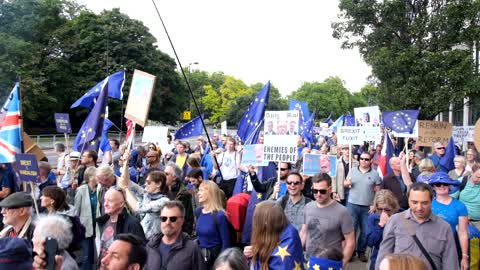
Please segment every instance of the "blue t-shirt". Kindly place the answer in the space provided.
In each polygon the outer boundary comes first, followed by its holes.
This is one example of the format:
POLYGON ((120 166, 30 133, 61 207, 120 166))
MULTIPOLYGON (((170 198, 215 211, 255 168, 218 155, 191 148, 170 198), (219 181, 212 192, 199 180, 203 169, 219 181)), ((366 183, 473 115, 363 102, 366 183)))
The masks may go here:
POLYGON ((195 216, 198 217, 196 227, 196 232, 198 241, 201 248, 206 248, 221 247, 222 250, 231 247, 229 229, 226 214, 222 211, 207 213, 202 213, 202 207, 195 209, 195 216), (214 218, 216 218, 217 224, 215 224, 214 218), (216 214, 216 217, 212 216, 216 214))
POLYGON ((456 199, 452 198, 452 201, 447 205, 440 203, 435 199, 432 203, 432 212, 450 224, 453 232, 456 232, 456 226, 458 225, 459 217, 468 217, 468 212, 465 204, 456 199))

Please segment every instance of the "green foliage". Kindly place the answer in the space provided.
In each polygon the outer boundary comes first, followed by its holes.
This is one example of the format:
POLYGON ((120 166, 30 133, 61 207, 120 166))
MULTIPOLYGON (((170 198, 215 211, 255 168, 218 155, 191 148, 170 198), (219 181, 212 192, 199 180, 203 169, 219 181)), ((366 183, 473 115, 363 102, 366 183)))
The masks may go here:
POLYGON ((433 1, 415 0, 405 1, 401 0, 385 1, 368 0, 364 1, 348 0, 341 0, 339 6, 340 10, 339 21, 332 24, 334 37, 343 41, 343 48, 357 47, 365 60, 372 68, 372 73, 378 84, 378 92, 375 96, 381 107, 393 110, 422 108, 422 118, 429 119, 448 108, 448 104, 458 102, 466 96, 473 96, 479 92, 478 84, 479 80, 472 55, 474 49, 478 50, 477 46, 480 35, 479 25, 480 1, 463 0, 455 1, 433 1))

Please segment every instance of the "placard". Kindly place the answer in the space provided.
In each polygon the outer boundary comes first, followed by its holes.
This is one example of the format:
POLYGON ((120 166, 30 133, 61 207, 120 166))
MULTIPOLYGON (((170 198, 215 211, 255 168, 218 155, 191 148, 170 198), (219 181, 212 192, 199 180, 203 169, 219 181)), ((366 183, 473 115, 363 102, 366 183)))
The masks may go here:
POLYGON ((34 154, 26 154, 18 153, 20 154, 16 154, 16 161, 18 172, 22 181, 29 182, 36 182, 38 178, 38 165, 36 157, 34 154))
POLYGON ((418 120, 419 128, 419 134, 416 145, 421 146, 433 147, 434 143, 439 142, 443 144, 443 145, 447 145, 449 140, 452 135, 452 124, 448 122, 430 121, 422 120, 418 120))
POLYGON ((227 130, 227 121, 223 121, 221 124, 221 134, 223 135, 227 135, 228 131, 227 130))
POLYGON ((305 154, 303 160, 303 174, 311 176, 320 173, 327 173, 332 177, 336 177, 337 167, 337 158, 335 155, 309 154, 305 154))
POLYGON ((463 145, 465 143, 469 142, 473 142, 474 138, 474 126, 454 126, 452 130, 452 138, 453 136, 455 142, 463 145))
POLYGON ((297 158, 298 123, 299 119, 299 111, 265 111, 264 130, 264 161, 277 161, 295 163, 297 158))
POLYGON ((168 132, 168 127, 160 126, 145 126, 142 138, 142 142, 147 143, 152 142, 157 144, 163 152, 172 150, 171 149, 167 150, 165 150, 169 148, 169 145, 167 140, 168 132))
POLYGON ((411 138, 418 138, 418 120, 417 120, 412 131, 412 133, 401 133, 393 131, 392 130, 392 134, 396 137, 411 138))
POLYGON ((381 128, 379 127, 363 127, 364 135, 364 141, 371 142, 375 142, 375 146, 376 145, 381 143, 382 137, 381 128))
POLYGON ((264 166, 268 166, 268 161, 264 161, 264 145, 262 144, 256 144, 254 145, 244 145, 243 148, 241 164, 243 165, 264 166))
POLYGON ((125 112, 125 118, 129 119, 143 127, 145 126, 151 102, 155 81, 155 76, 139 70, 135 70, 132 81, 127 104, 125 112))
POLYGON ((343 126, 337 128, 337 143, 340 145, 360 145, 364 143, 365 139, 364 131, 362 127, 351 127, 343 126))
POLYGON ((67 113, 55 113, 54 116, 56 127, 58 133, 64 133, 71 134, 72 132, 69 116, 69 114, 67 113))
POLYGON ((378 106, 371 106, 369 107, 364 107, 354 108, 355 124, 356 126, 371 127, 380 127, 380 111, 378 106))

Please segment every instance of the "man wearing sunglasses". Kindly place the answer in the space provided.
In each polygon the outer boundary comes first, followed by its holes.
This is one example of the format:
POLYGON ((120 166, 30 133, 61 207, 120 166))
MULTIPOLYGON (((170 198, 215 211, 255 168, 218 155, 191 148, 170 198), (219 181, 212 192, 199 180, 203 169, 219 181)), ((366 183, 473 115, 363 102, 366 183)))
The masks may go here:
POLYGON ((258 178, 252 165, 249 169, 252 184, 256 192, 264 194, 264 198, 272 199, 276 199, 285 194, 282 194, 280 185, 285 183, 285 181, 290 172, 291 168, 291 164, 284 162, 280 162, 278 166, 280 166, 280 181, 277 181, 277 177, 272 178, 265 180, 262 183, 258 178))
POLYGON ((280 198, 276 203, 284 209, 285 214, 292 225, 299 231, 300 231, 304 221, 304 211, 305 205, 311 201, 311 199, 303 196, 302 191, 304 187, 303 177, 298 173, 292 171, 287 177, 286 182, 288 193, 280 198))
POLYGON ((446 151, 446 149, 444 145, 440 142, 436 142, 434 145, 434 153, 428 157, 432 160, 432 161, 437 171, 441 171, 449 173, 448 172, 448 170, 442 166, 440 165, 440 161, 443 156, 445 155, 446 151))
POLYGON ((374 196, 376 191, 380 190, 380 186, 382 182, 377 171, 371 169, 371 155, 367 152, 363 152, 360 156, 359 161, 360 165, 356 167, 352 167, 352 169, 347 177, 347 181, 345 181, 345 185, 350 187, 347 205, 348 210, 353 219, 354 226, 358 236, 358 242, 356 246, 356 252, 360 261, 367 263, 368 259, 365 255, 366 245, 366 232, 368 225, 368 215, 372 207, 374 196))
POLYGON ((345 268, 353 253, 355 245, 355 238, 352 218, 345 207, 331 198, 332 192, 332 181, 330 176, 323 172, 312 177, 313 184, 312 189, 315 200, 307 204, 304 211, 304 220, 300 234, 302 244, 305 248, 305 254, 307 258, 315 254, 316 251, 321 248, 334 248, 343 252, 343 266, 345 268), (341 244, 345 241, 344 245, 341 244))
POLYGON ((160 212, 161 224, 161 233, 154 236, 147 244, 147 261, 144 270, 159 270, 192 269, 204 270, 206 267, 200 249, 195 241, 190 239, 187 233, 182 233, 182 227, 185 217, 185 210, 182 203, 178 201, 169 201, 163 205, 160 212))

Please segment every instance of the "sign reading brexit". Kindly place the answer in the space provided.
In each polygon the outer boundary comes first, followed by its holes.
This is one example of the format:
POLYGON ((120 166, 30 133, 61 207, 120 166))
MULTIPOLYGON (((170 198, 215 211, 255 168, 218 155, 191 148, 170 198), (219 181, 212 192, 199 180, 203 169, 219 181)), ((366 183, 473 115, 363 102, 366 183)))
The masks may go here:
POLYGON ((21 180, 27 182, 36 182, 38 178, 38 165, 36 157, 34 154, 16 154, 16 159, 17 167, 20 177, 21 180))
POLYGON ((277 161, 295 163, 297 158, 297 144, 299 128, 298 126, 299 116, 298 111, 265 111, 264 128, 264 161, 277 161))
POLYGON ((365 140, 365 136, 364 131, 362 127, 350 127, 344 126, 342 127, 338 127, 337 132, 337 140, 338 144, 347 145, 359 145, 363 144, 365 140))
POLYGON ((71 134, 72 132, 71 126, 69 118, 69 114, 65 113, 55 113, 54 115, 56 127, 58 133, 64 133, 71 134))

